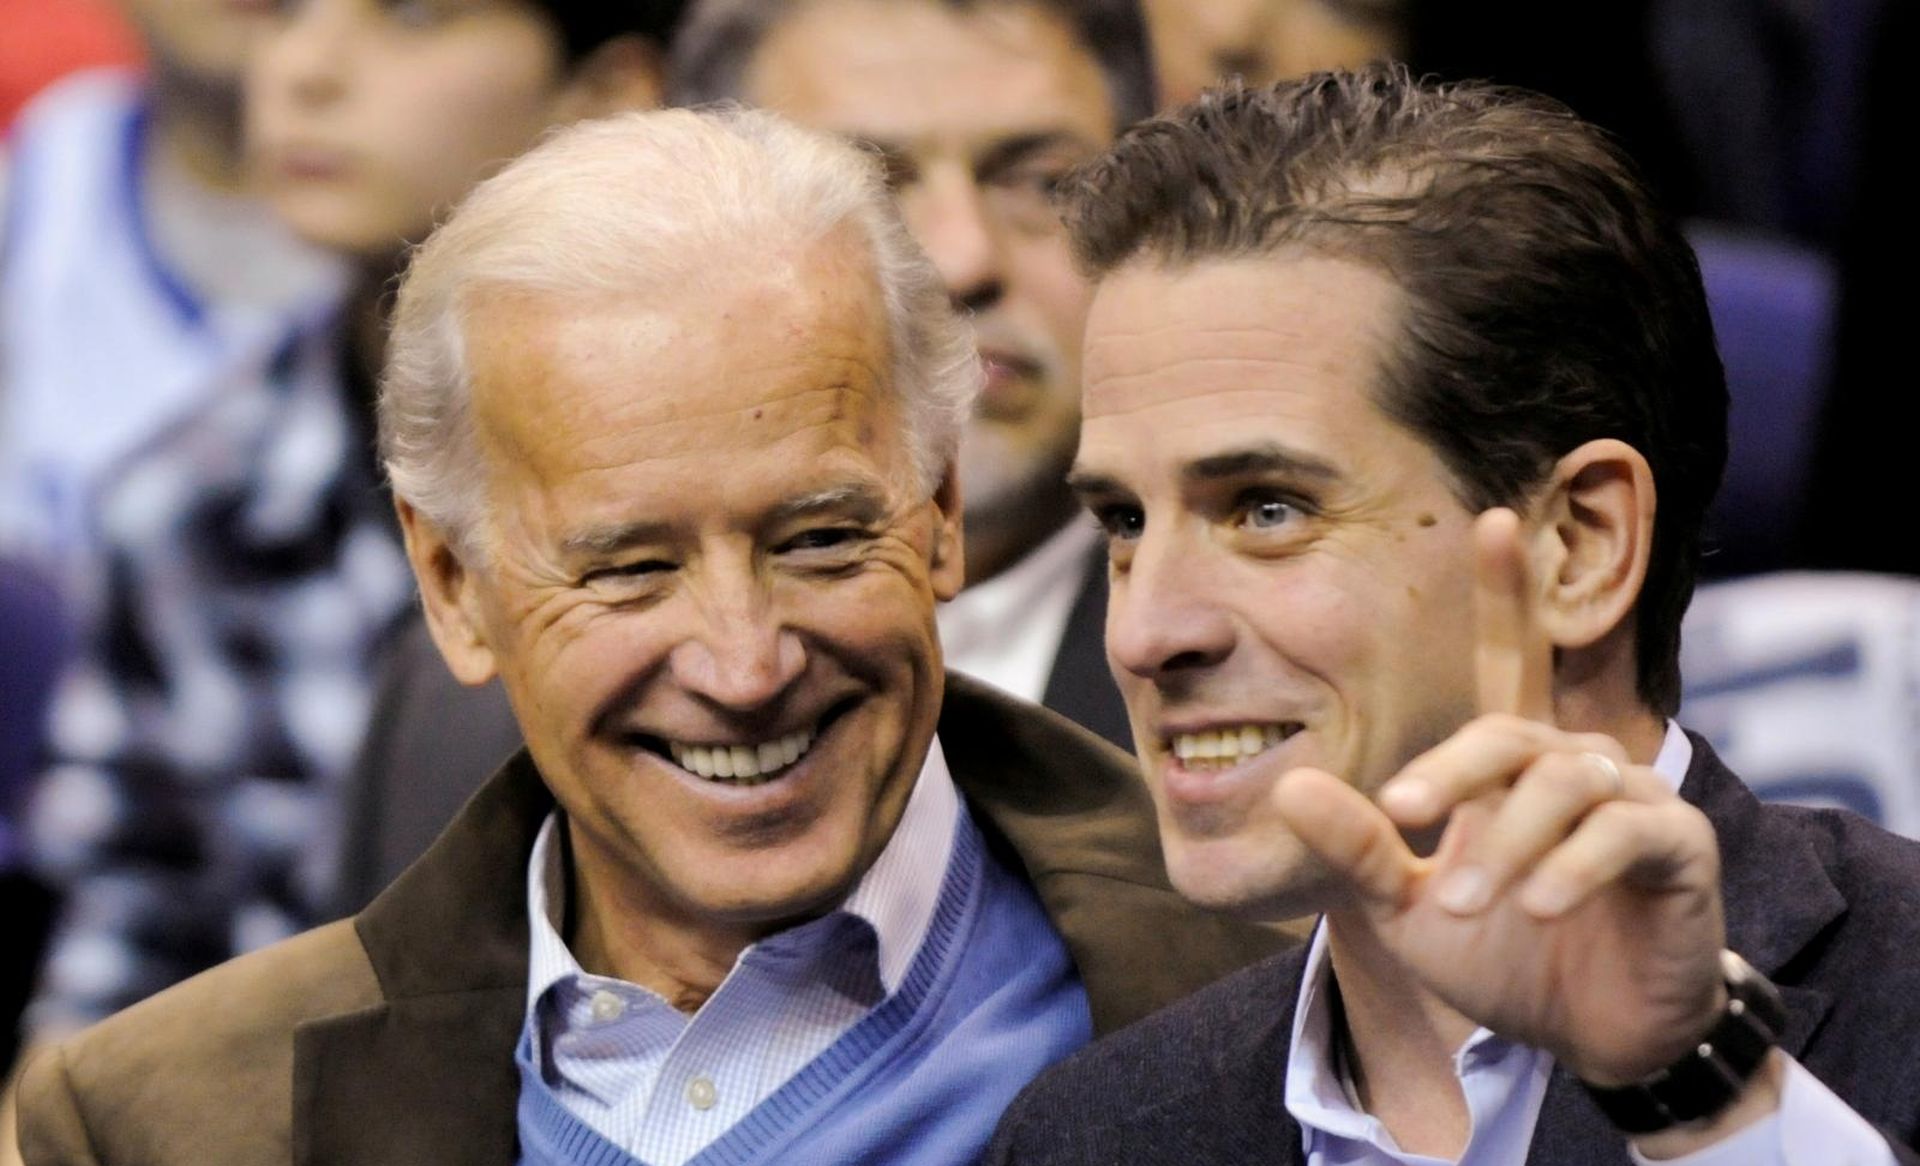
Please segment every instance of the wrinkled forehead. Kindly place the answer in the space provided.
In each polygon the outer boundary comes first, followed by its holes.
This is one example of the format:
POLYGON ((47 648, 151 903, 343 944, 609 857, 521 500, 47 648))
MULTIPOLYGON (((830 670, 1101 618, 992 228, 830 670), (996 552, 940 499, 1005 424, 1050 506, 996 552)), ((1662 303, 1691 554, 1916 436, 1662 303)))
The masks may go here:
POLYGON ((887 430, 900 426, 885 306, 868 262, 842 248, 815 246, 790 255, 769 254, 758 268, 731 264, 683 285, 616 293, 481 289, 470 296, 464 319, 477 430, 491 457, 560 474, 651 458, 700 457, 750 441, 771 442, 792 431, 825 427, 877 445, 891 444, 887 430))
POLYGON ((1412 438, 1380 408, 1379 387, 1386 357, 1400 325, 1402 296, 1397 284, 1377 269, 1350 261, 1305 253, 1174 264, 1147 259, 1127 264, 1100 280, 1090 313, 1085 350, 1081 464, 1118 476, 1134 476, 1150 465, 1207 457, 1221 450, 1277 440, 1341 466, 1365 461, 1382 449, 1387 429, 1397 438, 1412 438))

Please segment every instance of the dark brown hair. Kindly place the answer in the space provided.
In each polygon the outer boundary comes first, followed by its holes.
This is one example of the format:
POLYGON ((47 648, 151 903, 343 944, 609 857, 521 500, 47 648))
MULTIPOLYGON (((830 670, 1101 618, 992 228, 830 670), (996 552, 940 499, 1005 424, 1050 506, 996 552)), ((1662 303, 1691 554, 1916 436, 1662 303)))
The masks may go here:
MULTIPOLYGON (((670 74, 669 102, 688 105, 743 99, 747 75, 762 42, 779 24, 803 6, 805 0, 694 0, 676 42, 670 74)), ((1052 14, 1067 26, 1102 70, 1117 125, 1124 126, 1151 114, 1158 100, 1147 29, 1137 0, 939 0, 946 7, 962 11, 994 4, 1032 8, 1052 14)))
POLYGON ((1648 574, 1637 608, 1637 663, 1640 698, 1663 714, 1678 706, 1680 623, 1694 586, 1702 523, 1725 462, 1727 394, 1696 261, 1674 221, 1656 207, 1630 162, 1602 132, 1540 95, 1478 83, 1445 84, 1414 78, 1402 65, 1380 65, 1349 73, 1323 73, 1266 88, 1222 87, 1174 114, 1137 125, 1063 186, 1062 205, 1080 262, 1096 279, 1137 258, 1176 265, 1298 248, 1376 265, 1391 276, 1407 296, 1399 341, 1383 359, 1376 402, 1437 452, 1472 510, 1521 502, 1560 457, 1590 439, 1618 438, 1642 452, 1652 467, 1659 501, 1648 574))

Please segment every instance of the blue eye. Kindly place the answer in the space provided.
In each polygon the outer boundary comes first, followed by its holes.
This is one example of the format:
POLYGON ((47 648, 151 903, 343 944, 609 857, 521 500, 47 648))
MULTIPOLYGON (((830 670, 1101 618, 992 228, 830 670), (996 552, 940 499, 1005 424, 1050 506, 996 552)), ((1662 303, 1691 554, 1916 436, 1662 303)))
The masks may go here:
POLYGON ((1276 495, 1267 489, 1244 493, 1236 500, 1234 513, 1236 524, 1244 530, 1268 531, 1292 525, 1308 515, 1308 508, 1292 498, 1276 495))
POLYGON ((1246 509, 1244 521, 1247 526, 1254 528, 1269 528, 1279 526, 1297 515, 1297 510, 1291 504, 1276 500, 1268 500, 1254 504, 1246 509))

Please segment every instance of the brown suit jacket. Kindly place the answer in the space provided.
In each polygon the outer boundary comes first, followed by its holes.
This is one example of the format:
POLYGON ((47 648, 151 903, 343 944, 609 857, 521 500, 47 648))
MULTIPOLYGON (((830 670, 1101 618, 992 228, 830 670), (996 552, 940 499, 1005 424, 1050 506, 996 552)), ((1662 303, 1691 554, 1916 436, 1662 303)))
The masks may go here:
MULTIPOLYGON (((21 1144, 28 1164, 101 1163, 153 1166, 253 1163, 512 1163, 516 1152, 514 1047, 524 1015, 528 948, 524 885, 532 838, 553 803, 530 759, 521 752, 484 786, 427 854, 359 915, 227 963, 102 1023, 30 1063, 20 1086, 21 1144)), ((1026 871, 1079 966, 1098 1032, 1110 1031, 1286 944, 1280 934, 1196 911, 1167 888, 1150 805, 1127 757, 1063 719, 950 675, 939 731, 950 769, 987 839, 1026 871)))

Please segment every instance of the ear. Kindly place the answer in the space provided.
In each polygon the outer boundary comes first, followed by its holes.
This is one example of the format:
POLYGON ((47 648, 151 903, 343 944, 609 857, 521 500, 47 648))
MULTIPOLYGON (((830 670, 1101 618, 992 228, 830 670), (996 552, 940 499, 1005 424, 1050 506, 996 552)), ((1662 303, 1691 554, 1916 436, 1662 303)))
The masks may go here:
POLYGON ((1656 499, 1651 469, 1643 455, 1625 442, 1603 438, 1583 444, 1558 460, 1534 506, 1534 563, 1541 599, 1539 614, 1543 629, 1558 649, 1579 649, 1593 645, 1630 621, 1645 580, 1654 530, 1656 499))
POLYGON ((406 552, 416 577, 430 634, 452 673, 462 683, 474 687, 486 683, 497 674, 497 662, 486 635, 476 578, 440 528, 404 500, 396 498, 395 503, 403 533, 406 552))
POLYGON ((950 463, 931 500, 935 518, 930 565, 930 582, 938 600, 951 600, 963 588, 965 580, 964 549, 962 531, 962 500, 957 460, 950 463))
POLYGON ((599 45, 573 66, 556 111, 555 122, 561 124, 628 111, 658 108, 663 103, 665 86, 665 64, 660 47, 647 38, 633 33, 615 37, 599 45))

